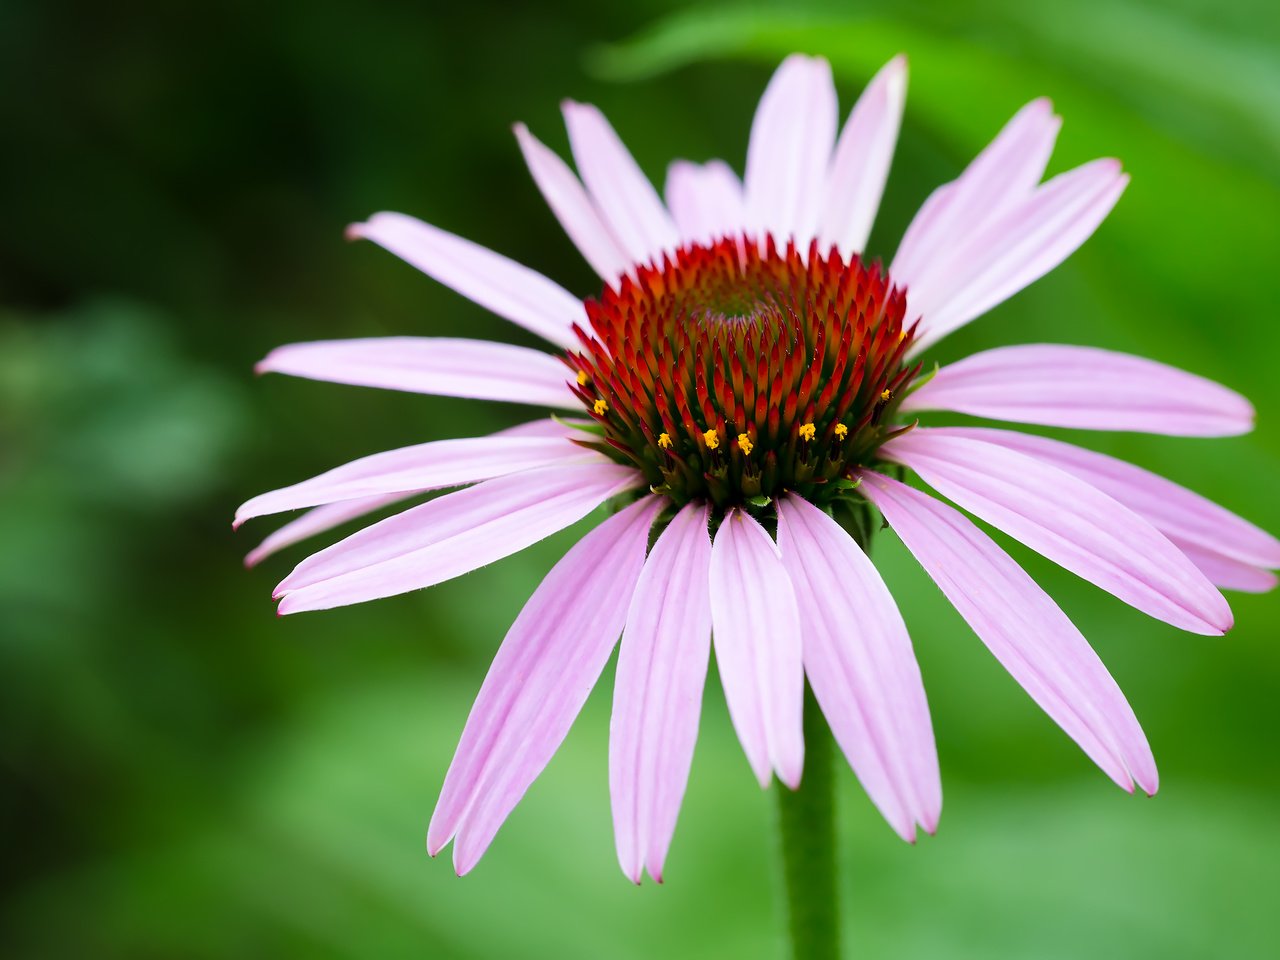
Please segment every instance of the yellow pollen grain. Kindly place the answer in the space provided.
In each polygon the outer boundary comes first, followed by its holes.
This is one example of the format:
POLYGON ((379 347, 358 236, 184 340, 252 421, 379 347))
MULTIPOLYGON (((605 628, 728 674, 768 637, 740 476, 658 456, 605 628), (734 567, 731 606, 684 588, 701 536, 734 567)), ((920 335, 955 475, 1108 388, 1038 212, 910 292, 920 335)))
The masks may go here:
POLYGON ((891 396, 891 391, 888 389, 886 389, 881 392, 880 397, 881 401, 888 401, 891 396))
POLYGON ((580 386, 584 386, 588 381, 588 376, 586 372, 581 369, 577 374, 577 382, 580 386))
POLYGON ((705 443, 708 449, 714 450, 718 448, 720 444, 719 436, 715 429, 710 429, 704 432, 703 437, 705 443))
POLYGON ((816 434, 816 427, 811 421, 802 425, 798 431, 801 438, 806 441, 810 441, 813 440, 816 434))
POLYGON ((837 423, 834 429, 834 433, 837 440, 842 441, 845 439, 848 433, 848 427, 842 423, 837 423))
POLYGON ((603 399, 599 399, 594 402, 593 409, 596 415, 604 415, 608 410, 608 403, 603 399))
POLYGON ((748 434, 744 433, 739 434, 737 439, 738 445, 744 455, 749 455, 753 449, 753 445, 748 434))
POLYGON ((662 432, 659 436, 657 441, 659 446, 664 449, 669 449, 672 445, 671 439, 668 433, 662 432))

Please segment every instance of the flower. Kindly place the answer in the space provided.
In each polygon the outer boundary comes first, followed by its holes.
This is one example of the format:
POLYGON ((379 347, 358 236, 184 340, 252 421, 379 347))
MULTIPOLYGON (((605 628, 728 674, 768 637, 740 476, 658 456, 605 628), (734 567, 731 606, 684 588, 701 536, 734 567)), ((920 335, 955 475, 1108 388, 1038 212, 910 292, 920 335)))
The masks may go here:
POLYGON ((521 125, 514 130, 534 179, 566 232, 604 281, 600 295, 585 301, 512 260, 407 216, 383 212, 351 228, 491 311, 547 339, 555 353, 474 340, 406 337, 295 344, 272 351, 258 369, 350 384, 510 402, 576 413, 577 419, 541 419, 491 436, 432 442, 370 456, 245 503, 236 519, 312 507, 266 540, 248 560, 428 490, 463 487, 378 522, 303 560, 276 589, 280 614, 341 606, 433 585, 520 550, 610 503, 617 509, 552 568, 511 627, 477 696, 427 834, 432 855, 451 841, 458 874, 469 871, 563 739, 620 638, 608 767, 618 855, 627 877, 660 879, 689 773, 713 637, 731 719, 759 783, 799 784, 803 769, 802 704, 806 678, 842 750, 879 811, 905 840, 936 828, 942 802, 939 771, 925 691, 901 614, 857 539, 879 513, 1006 669, 1102 770, 1125 790, 1158 788, 1149 744, 1122 693, 1084 638, 1046 592, 958 509, 901 481, 905 470, 963 509, 1146 613, 1192 633, 1222 634, 1233 622, 1219 587, 1258 591, 1274 587, 1280 541, 1201 496, 1135 466, 1059 441, 999 428, 918 426, 917 414, 944 410, 1014 423, 1190 436, 1239 435, 1253 426, 1249 402, 1220 385, 1146 359, 1076 345, 1009 345, 925 373, 920 352, 1053 269, 1093 233, 1128 184, 1116 160, 1096 160, 1041 183, 1061 123, 1045 99, 1027 104, 957 179, 933 192, 909 227, 888 270, 861 258, 888 173, 905 98, 906 60, 896 57, 872 80, 840 132, 830 66, 797 54, 779 66, 756 111, 742 180, 723 162, 672 164, 662 201, 597 109, 570 101, 563 106, 577 174, 521 125))

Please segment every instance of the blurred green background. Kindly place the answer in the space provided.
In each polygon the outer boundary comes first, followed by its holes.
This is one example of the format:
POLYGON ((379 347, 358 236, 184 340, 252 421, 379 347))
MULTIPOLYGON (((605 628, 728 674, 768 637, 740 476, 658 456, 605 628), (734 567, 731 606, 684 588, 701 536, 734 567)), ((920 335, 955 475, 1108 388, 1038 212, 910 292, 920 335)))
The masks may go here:
MULTIPOLYGON (((252 364, 274 345, 301 339, 423 333, 522 339, 519 332, 371 246, 344 244, 342 226, 381 208, 407 211, 525 261, 586 296, 596 285, 529 181, 508 127, 518 119, 563 151, 557 104, 566 95, 600 104, 656 181, 670 158, 725 156, 740 170, 753 106, 774 65, 797 48, 832 58, 845 110, 878 65, 905 50, 913 70, 903 135, 870 250, 886 256, 931 187, 954 176, 1022 102, 1047 93, 1067 120, 1051 173, 1101 154, 1122 157, 1134 181, 1113 216, 1071 262, 932 352, 941 361, 1002 342, 1059 341, 1138 351, 1224 381, 1256 401, 1260 428, 1250 437, 1213 441, 1098 435, 1087 442, 1162 472, 1279 531, 1280 398, 1276 255, 1280 250, 1280 25, 1269 1, 678 6, 675 2, 508 4, 103 4, 9 1, 0 14, 0 654, 4 856, 0 954, 11 958, 334 957, 777 957, 780 950, 772 797, 755 787, 712 679, 695 764, 664 887, 633 888, 616 869, 607 801, 608 672, 567 742, 469 878, 424 855, 425 826, 471 700, 511 619, 578 529, 454 583, 356 608, 277 620, 268 594, 304 549, 245 573, 239 559, 270 527, 230 533, 231 510, 250 495, 387 447, 496 429, 527 411, 251 375, 252 364)), ((1269 955, 1280 933, 1279 598, 1233 595, 1238 628, 1223 640, 1188 636, 1146 618, 1021 549, 1013 549, 1095 643, 1142 718, 1163 772, 1157 799, 1132 799, 1113 787, 1001 671, 890 534, 875 549, 914 635, 935 719, 947 798, 939 835, 910 848, 894 838, 844 768, 839 781, 850 955, 888 957, 1200 957, 1269 955)))

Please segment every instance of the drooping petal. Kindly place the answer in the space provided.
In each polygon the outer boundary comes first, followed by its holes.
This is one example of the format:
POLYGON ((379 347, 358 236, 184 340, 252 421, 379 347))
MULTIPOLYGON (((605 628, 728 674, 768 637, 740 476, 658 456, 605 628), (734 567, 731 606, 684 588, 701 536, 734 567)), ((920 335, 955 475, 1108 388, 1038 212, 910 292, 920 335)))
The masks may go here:
POLYGON ((839 137, 831 163, 825 197, 820 215, 817 236, 821 250, 834 244, 845 258, 864 250, 880 203, 898 136, 907 88, 907 60, 900 54, 887 63, 872 80, 853 109, 839 137))
POLYGON ((1159 781, 1148 743, 1126 699, 1089 644, 1056 604, 1008 555, 963 515, 937 500, 879 473, 861 471, 864 495, 881 510, 884 518, 991 652, 1044 711, 1120 786, 1132 792, 1134 780, 1147 794, 1155 794, 1159 781))
POLYGON ((559 463, 592 459, 597 456, 565 438, 479 437, 428 442, 363 457, 308 480, 254 497, 236 511, 236 525, 250 518, 291 510, 348 500, 423 491, 466 484, 559 463))
MULTIPOLYGON (((284 525, 269 535, 245 557, 246 567, 252 567, 282 549, 421 492, 422 491, 400 492, 327 504, 313 509, 284 525)), ((521 424, 495 432, 491 436, 496 438, 517 437, 532 437, 541 438, 581 436, 574 427, 581 421, 557 420, 548 417, 521 424)))
POLYGON ((329 530, 411 496, 412 492, 383 495, 327 504, 313 509, 284 525, 263 539, 261 543, 245 557, 245 566, 253 567, 275 553, 289 546, 329 530))
POLYGON ((803 251, 808 248, 818 222, 838 120, 837 98, 828 61, 797 54, 787 57, 773 75, 761 99, 752 124, 744 178, 747 212, 752 232, 772 234, 781 249, 792 238, 803 251))
POLYGON ((1207 635, 1223 634, 1232 624, 1230 607, 1199 570, 1152 525, 1106 494, 1066 472, 1024 454, 988 442, 916 429, 881 446, 880 456, 914 470, 927 484, 965 509, 1052 560, 1144 612, 1186 630, 1207 635))
POLYGON ((258 373, 273 372, 331 382, 437 395, 511 402, 539 406, 580 410, 580 405, 567 387, 566 367, 550 354, 510 344, 453 338, 388 337, 298 343, 277 348, 255 366, 258 373))
POLYGON ((1141 357, 1090 347, 1048 344, 1006 346, 981 352, 940 369, 934 377, 903 400, 902 411, 946 410, 996 419, 1042 425, 1105 430, 1129 430, 1179 436, 1225 436, 1248 432, 1253 426, 1254 408, 1243 396, 1211 380, 1141 357))
POLYGON ((669 168, 664 192, 667 205, 676 224, 682 241, 707 244, 726 236, 741 234, 746 226, 746 214, 741 181, 724 161, 714 160, 703 165, 682 161, 674 161, 669 168))
POLYGON ((367 222, 354 224, 348 228, 348 237, 369 239, 469 299, 561 347, 569 347, 577 343, 571 326, 585 317, 582 301, 543 275, 493 251, 404 214, 385 212, 373 215, 367 222))
POLYGON ((663 253, 675 251, 679 244, 679 237, 675 226, 653 187, 602 113, 592 105, 565 101, 562 108, 576 165, 593 202, 622 248, 637 263, 660 261, 663 253))
POLYGON ((1061 126, 1061 119, 1054 114, 1051 102, 1042 97, 1025 105, 955 181, 938 188, 927 200, 906 231, 891 266, 891 274, 898 283, 926 284, 930 277, 950 267, 957 250, 978 229, 1029 196, 1041 180, 1061 126))
POLYGON ((1277 586, 1277 577, 1270 570, 1250 565, 1233 558, 1206 549, 1200 545, 1182 541, 1172 536, 1171 540, 1211 582, 1220 588, 1253 593, 1267 593, 1277 586))
POLYGON ((458 874, 465 874, 475 865, 512 809, 558 749, 606 663, 622 629, 626 608, 643 564, 651 524, 663 502, 651 495, 628 507, 589 533, 553 568, 519 614, 496 655, 469 716, 428 830, 427 849, 433 857, 456 835, 454 861, 458 874))
POLYGON ((281 614, 330 608, 390 596, 443 582, 512 554, 580 520, 603 501, 643 482, 636 470, 601 460, 581 465, 550 467, 490 480, 435 499, 370 526, 303 561, 276 589, 281 614))
POLYGON ((601 278, 608 283, 614 284, 630 268, 630 261, 619 245, 577 177, 562 159, 533 136, 523 124, 517 124, 514 129, 521 151, 537 186, 570 239, 601 278))
POLYGON ((1064 442, 1025 433, 987 428, 938 428, 935 432, 987 441, 1020 451, 1072 474, 1106 493, 1147 520, 1179 546, 1195 545, 1203 552, 1219 555, 1253 567, 1280 568, 1280 540, 1253 524, 1196 493, 1165 478, 1126 462, 1064 442))
POLYGON ((697 735, 710 649, 711 621, 709 578, 711 543, 707 527, 710 512, 705 505, 689 503, 676 515, 653 547, 633 595, 619 653, 610 736, 610 792, 619 861, 625 875, 638 884, 644 867, 659 882, 685 790, 697 735))
POLYGON ((758 522, 740 509, 732 509, 724 516, 713 543, 710 568, 711 605, 715 651, 731 719, 758 781, 767 788, 773 771, 792 790, 799 785, 803 767, 802 709, 804 684, 799 615, 796 597, 775 542, 758 522))
POLYGON ((875 567, 847 533, 822 510, 791 494, 778 501, 778 544, 799 604, 805 672, 835 737, 873 802, 900 836, 914 842, 917 823, 933 833, 941 810, 941 783, 931 721, 920 673, 901 614, 875 567))
POLYGON ((930 264, 922 275, 895 277, 895 281, 907 283, 910 313, 921 315, 920 327, 910 353, 915 354, 998 304, 1056 267, 1088 239, 1114 207, 1129 181, 1117 161, 1102 158, 1050 179, 1029 197, 972 231, 947 264, 930 264))

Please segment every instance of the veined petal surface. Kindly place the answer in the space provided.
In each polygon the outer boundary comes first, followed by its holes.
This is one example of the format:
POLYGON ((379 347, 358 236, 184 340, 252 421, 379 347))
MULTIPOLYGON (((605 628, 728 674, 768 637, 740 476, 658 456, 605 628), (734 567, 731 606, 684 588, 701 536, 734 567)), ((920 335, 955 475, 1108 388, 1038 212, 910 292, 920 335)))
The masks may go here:
POLYGON ((882 458, 908 466, 939 493, 1055 562, 1150 615, 1188 631, 1209 635, 1223 634, 1232 625, 1231 610, 1222 596, 1189 560, 1148 522, 1104 493, 1064 471, 1016 451, 979 440, 936 433, 918 428, 885 444, 879 451, 882 458))
POLYGON ((778 545, 799 605, 804 665, 810 684, 835 737, 869 796, 896 832, 908 841, 915 841, 917 823, 932 833, 936 828, 942 800, 937 753, 923 684, 908 634, 896 604, 872 562, 845 531, 825 512, 793 494, 778 500, 778 545))
POLYGON ((939 369, 933 378, 903 399, 901 411, 945 410, 1001 420, 1041 425, 1115 431, 1126 430, 1178 436, 1225 436, 1245 433, 1253 428, 1254 408, 1243 396, 1206 378, 1145 358, 1092 347, 1049 344, 1030 344, 1001 347, 981 352, 939 369))
POLYGON ((1159 781, 1148 743, 1126 699, 1088 643, 1057 605, 1009 556, 962 514, 931 497, 881 474, 864 469, 861 473, 864 495, 880 509, 888 523, 991 652, 1044 711, 1120 786, 1131 792, 1134 780, 1147 794, 1155 794, 1159 781))
POLYGON ((381 212, 348 228, 348 237, 371 240, 445 285, 484 307, 561 347, 570 347, 576 342, 571 326, 584 318, 582 301, 541 274, 493 251, 409 216, 392 212, 381 212))
POLYGON ((647 559, 631 601, 620 648, 614 694, 609 757, 611 799, 618 856, 624 874, 639 884, 644 868, 659 882, 686 787, 697 735, 710 650, 711 620, 709 577, 711 542, 708 530, 709 511, 706 505, 692 502, 683 507, 660 536, 647 559))
POLYGON ((774 771, 784 784, 794 789, 800 784, 804 754, 802 720, 804 683, 799 615, 795 594, 774 540, 754 518, 737 508, 725 514, 712 545, 710 583, 714 646, 731 718, 760 786, 767 787, 774 771))
POLYGON ((459 338, 386 337, 298 343, 277 348, 255 366, 258 373, 274 372, 323 381, 444 396, 512 402, 537 406, 581 410, 567 385, 568 375, 563 363, 549 354, 515 345, 459 338))
POLYGON ((277 588, 280 614, 334 607, 393 595, 443 582, 512 554, 581 519, 605 500, 643 482, 634 470, 600 459, 596 462, 570 466, 550 467, 490 480, 432 500, 373 525, 306 559, 277 588))
POLYGON ((427 849, 434 857, 455 835, 454 864, 460 876, 470 871, 486 849, 502 823, 557 750, 607 662, 622 629, 628 602, 644 563, 650 527, 663 501, 650 495, 623 510, 588 534, 553 568, 523 608, 496 655, 469 716, 428 830, 427 849))

